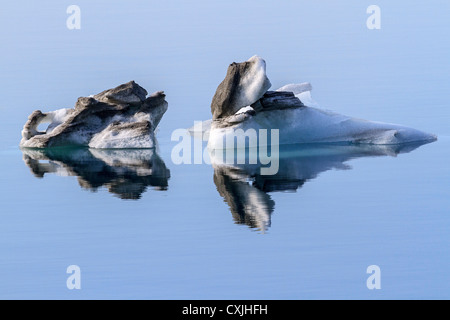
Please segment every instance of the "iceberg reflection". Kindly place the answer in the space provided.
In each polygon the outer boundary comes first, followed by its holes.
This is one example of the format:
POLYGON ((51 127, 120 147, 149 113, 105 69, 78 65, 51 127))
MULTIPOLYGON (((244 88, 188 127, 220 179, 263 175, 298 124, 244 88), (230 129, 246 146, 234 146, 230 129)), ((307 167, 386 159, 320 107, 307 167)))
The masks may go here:
POLYGON ((416 143, 404 145, 328 145, 323 144, 307 145, 290 145, 280 146, 279 171, 274 175, 260 175, 262 164, 248 164, 248 149, 234 150, 238 153, 247 151, 245 157, 245 164, 226 164, 222 161, 222 157, 217 157, 214 153, 210 153, 211 160, 214 170, 214 182, 219 193, 228 205, 236 224, 246 224, 251 228, 264 232, 271 226, 271 215, 274 211, 275 203, 269 194, 270 192, 287 191, 294 192, 303 186, 306 182, 317 178, 319 174, 332 169, 352 169, 346 162, 356 158, 386 156, 397 156, 398 154, 410 152, 426 143, 416 143))
POLYGON ((52 149, 22 149, 24 162, 36 177, 43 178, 46 173, 53 173, 63 176, 77 176, 80 187, 95 192, 102 187, 106 187, 109 192, 122 199, 139 199, 149 186, 159 190, 167 190, 170 173, 163 161, 154 149, 116 149, 106 150, 82 148, 52 149))

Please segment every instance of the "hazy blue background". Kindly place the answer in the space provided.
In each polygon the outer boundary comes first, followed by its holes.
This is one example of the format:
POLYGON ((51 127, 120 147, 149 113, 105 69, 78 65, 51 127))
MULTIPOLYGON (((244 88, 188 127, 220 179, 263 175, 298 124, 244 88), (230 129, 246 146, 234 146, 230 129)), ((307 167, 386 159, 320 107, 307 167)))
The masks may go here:
POLYGON ((450 3, 446 0, 421 2, 403 1, 229 1, 18 1, 2 3, 0 7, 0 72, 1 76, 0 177, 0 298, 53 298, 248 299, 357 298, 449 298, 450 191, 449 66, 450 3), (175 166, 169 158, 174 143, 169 140, 173 129, 193 126, 194 120, 210 119, 210 101, 230 62, 246 60, 255 53, 267 61, 267 73, 275 89, 287 83, 309 81, 313 84, 313 98, 324 108, 367 119, 399 123, 437 134, 439 141, 398 157, 366 158, 352 161, 353 170, 326 172, 294 193, 271 193, 276 204, 271 227, 265 235, 234 223, 228 208, 213 184, 213 170, 209 165, 175 166), (159 138, 161 155, 171 172, 168 191, 149 190, 139 201, 122 201, 104 190, 94 193, 81 189, 75 178, 46 175, 44 179, 35 179, 25 165, 18 147, 21 129, 29 114, 38 108, 44 111, 73 106, 78 97, 97 93, 133 79, 150 92, 162 90, 166 91, 169 108, 160 125, 159 138), (69 291, 66 287, 66 267, 72 264, 80 265, 82 272, 82 291, 69 291), (372 292, 366 288, 366 267, 373 264, 380 265, 382 272, 382 290, 372 292), (368 30, 366 9, 371 3, 381 6, 381 30, 368 30), (81 30, 68 30, 66 9, 71 3, 81 7, 81 30))

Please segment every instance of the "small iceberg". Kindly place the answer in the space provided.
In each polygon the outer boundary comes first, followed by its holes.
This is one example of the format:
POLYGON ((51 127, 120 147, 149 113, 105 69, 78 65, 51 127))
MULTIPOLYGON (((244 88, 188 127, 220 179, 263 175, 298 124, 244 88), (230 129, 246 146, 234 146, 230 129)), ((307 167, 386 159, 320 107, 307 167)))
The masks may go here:
POLYGON ((147 91, 134 82, 130 81, 115 88, 104 91, 96 95, 88 97, 80 97, 72 109, 63 109, 44 113, 39 110, 34 111, 29 117, 22 131, 22 139, 19 147, 26 148, 40 148, 78 146, 103 149, 132 148, 156 148, 155 130, 168 108, 168 104, 165 99, 165 95, 163 91, 156 92, 147 97, 147 91), (49 123, 46 131, 39 131, 38 126, 43 123, 49 123))
MULTIPOLYGON (((266 65, 264 60, 257 55, 245 62, 231 64, 228 69, 226 77, 218 87, 211 104, 212 121, 203 122, 203 130, 206 134, 209 148, 216 149, 224 149, 224 140, 235 139, 237 130, 242 129, 245 133, 250 129, 258 131, 262 129, 268 130, 279 129, 279 144, 330 143, 338 143, 392 145, 420 142, 432 142, 438 138, 434 135, 401 125, 363 120, 320 109, 311 97, 312 86, 308 83, 290 84, 282 87, 275 91, 268 91, 271 85, 266 75, 266 65)), ((249 141, 249 147, 263 146, 268 143, 266 139, 257 143, 253 140, 249 141)))

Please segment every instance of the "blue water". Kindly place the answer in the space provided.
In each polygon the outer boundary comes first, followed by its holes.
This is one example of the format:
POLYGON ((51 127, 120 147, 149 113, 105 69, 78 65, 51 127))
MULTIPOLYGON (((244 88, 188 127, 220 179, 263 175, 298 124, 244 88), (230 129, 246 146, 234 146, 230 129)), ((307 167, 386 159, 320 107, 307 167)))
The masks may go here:
POLYGON ((414 5, 409 1, 376 1, 381 9, 381 30, 366 29, 366 8, 373 3, 356 1, 339 2, 283 1, 177 1, 152 3, 141 1, 13 2, 2 4, 0 11, 1 69, 0 184, 0 298, 89 299, 105 298, 198 299, 449 299, 450 295, 450 232, 450 141, 448 95, 450 45, 448 41, 450 3, 436 0, 414 5), (313 86, 312 96, 323 108, 366 119, 398 123, 438 135, 438 141, 409 150, 352 150, 329 147, 297 149, 280 159, 287 170, 274 181, 262 181, 245 167, 238 170, 241 180, 230 179, 229 171, 209 165, 174 165, 170 153, 176 143, 169 139, 174 129, 191 127, 196 121, 210 118, 210 101, 230 62, 245 60, 256 53, 267 61, 267 72, 274 89, 288 83, 310 81, 313 86), (94 94, 133 79, 149 91, 165 90, 170 107, 160 124, 158 154, 139 154, 140 163, 112 165, 117 161, 128 161, 132 155, 93 154, 88 150, 35 155, 29 159, 18 147, 21 129, 31 111, 72 107, 78 97, 94 94), (76 3, 81 9, 81 30, 66 29, 66 7, 76 3), (80 266, 82 290, 67 290, 67 266, 80 266), (368 290, 366 268, 377 264, 381 270, 381 290, 368 290))

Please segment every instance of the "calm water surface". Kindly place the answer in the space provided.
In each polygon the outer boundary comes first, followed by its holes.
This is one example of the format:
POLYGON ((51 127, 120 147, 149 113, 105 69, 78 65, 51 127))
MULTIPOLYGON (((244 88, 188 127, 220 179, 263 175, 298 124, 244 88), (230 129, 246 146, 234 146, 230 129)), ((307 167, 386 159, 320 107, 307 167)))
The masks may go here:
POLYGON ((0 14, 2 110, 3 115, 0 130, 0 255, 0 298, 45 298, 68 299, 88 298, 209 299, 449 299, 450 237, 450 142, 448 94, 450 45, 448 41, 450 4, 436 0, 416 5, 406 1, 377 1, 382 10, 382 30, 368 30, 365 25, 367 4, 359 1, 331 2, 253 1, 148 3, 141 1, 105 2, 77 1, 82 11, 82 30, 68 30, 65 25, 67 4, 54 1, 32 4, 20 1, 3 5, 0 14), (268 178, 258 174, 258 166, 175 165, 170 156, 175 143, 169 139, 174 129, 191 127, 195 120, 210 119, 209 104, 216 88, 225 75, 227 64, 247 59, 255 53, 266 59, 268 75, 275 89, 287 83, 309 81, 313 84, 313 98, 324 108, 362 118, 403 124, 439 135, 436 143, 398 147, 316 146, 290 146, 282 149, 279 174, 268 178), (159 150, 19 150, 20 131, 31 111, 72 107, 78 97, 93 94, 133 79, 149 91, 165 90, 170 108, 159 125, 159 150), (77 264, 82 270, 82 290, 68 290, 66 267, 77 264), (368 290, 366 268, 371 265, 380 265, 382 290, 368 290))

